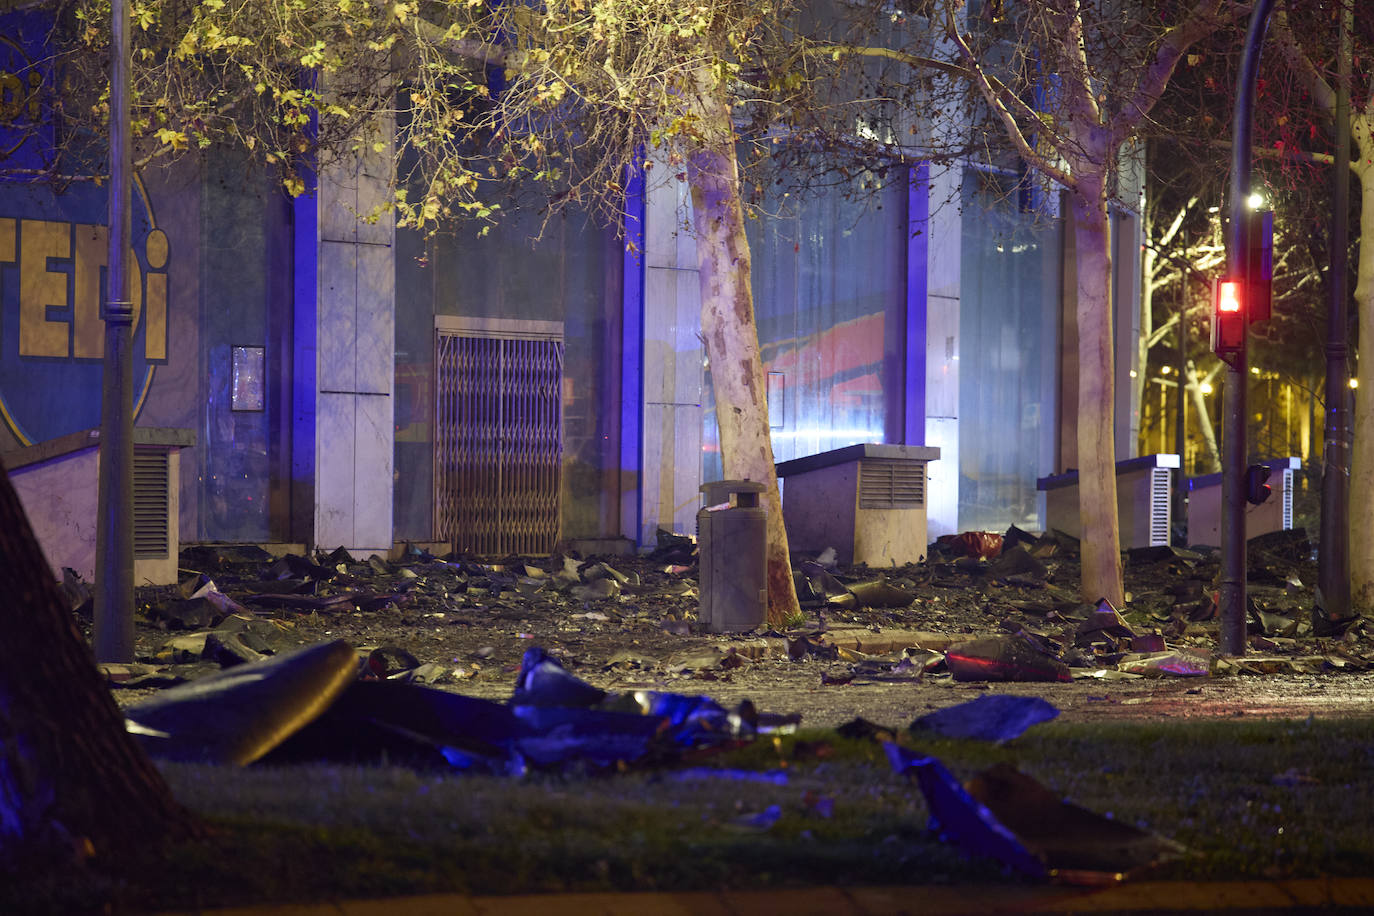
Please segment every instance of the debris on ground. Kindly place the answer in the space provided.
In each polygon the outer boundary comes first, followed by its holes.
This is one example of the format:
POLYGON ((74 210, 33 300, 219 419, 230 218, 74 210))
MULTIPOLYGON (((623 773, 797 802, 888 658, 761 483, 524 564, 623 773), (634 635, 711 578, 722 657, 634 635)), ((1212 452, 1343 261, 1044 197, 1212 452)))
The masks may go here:
POLYGON ((987 858, 1030 877, 1072 884, 1107 884, 1135 877, 1186 854, 1187 849, 1166 837, 1108 818, 1062 800, 1037 781, 1002 762, 961 784, 940 761, 889 741, 882 744, 895 772, 914 777, 931 811, 930 829, 971 856, 987 858))
POLYGON ((596 688, 574 676, 538 646, 527 650, 510 700, 505 703, 459 695, 384 676, 393 657, 407 663, 406 653, 380 648, 361 654, 340 639, 220 672, 171 689, 126 709, 127 728, 155 758, 242 766, 266 757, 275 763, 306 760, 357 763, 395 762, 517 775, 529 770, 577 764, 606 767, 672 760, 682 751, 793 731, 801 717, 761 713, 747 702, 730 711, 708 697, 646 691, 620 695, 596 688))
POLYGON ((1058 709, 1041 697, 998 694, 985 694, 971 701, 935 711, 917 718, 910 727, 913 732, 929 731, 945 737, 974 739, 1003 743, 1019 736, 1032 726, 1059 716, 1058 709))
MULTIPOLYGON (((568 550, 548 557, 440 558, 410 545, 394 560, 355 557, 345 550, 277 556, 251 545, 198 545, 181 552, 182 584, 139 589, 136 666, 105 666, 111 685, 132 693, 193 681, 236 666, 253 664, 309 644, 341 638, 369 653, 373 677, 481 695, 508 689, 527 649, 536 644, 569 671, 594 677, 597 690, 682 692, 681 681, 715 682, 741 689, 805 672, 811 683, 838 693, 865 684, 1065 683, 1073 679, 1186 678, 1369 671, 1374 655, 1370 626, 1363 617, 1333 622, 1303 583, 1317 581, 1311 546, 1302 530, 1269 533, 1249 544, 1249 637, 1253 658, 1219 656, 1215 550, 1159 547, 1133 549, 1125 555, 1128 602, 1085 604, 1077 594, 1079 543, 1059 531, 1037 536, 1013 527, 1004 534, 973 532, 938 539, 923 562, 884 570, 834 565, 834 554, 794 564, 802 615, 784 627, 736 634, 707 633, 698 617, 694 539, 662 530, 648 555, 584 557, 568 550)), ((79 625, 87 627, 88 587, 69 574, 64 584, 79 625)))

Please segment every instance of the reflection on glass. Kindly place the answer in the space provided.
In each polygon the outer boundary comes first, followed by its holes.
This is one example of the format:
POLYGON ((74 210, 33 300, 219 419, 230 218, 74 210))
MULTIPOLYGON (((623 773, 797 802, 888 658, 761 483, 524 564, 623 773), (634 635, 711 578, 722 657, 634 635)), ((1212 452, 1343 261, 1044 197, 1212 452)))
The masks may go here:
MULTIPOLYGON (((884 442, 900 382, 901 357, 897 318, 904 314, 906 298, 906 184, 901 181, 885 181, 875 173, 865 173, 846 185, 812 189, 804 194, 775 192, 764 203, 765 217, 748 224, 758 337, 767 375, 769 420, 774 458, 780 462, 862 442, 884 442)), ((709 385, 704 433, 703 480, 720 478, 719 439, 709 385)))
POLYGON ((1036 480, 1052 470, 1056 427, 1053 421, 1057 364, 1061 258, 1060 223, 1054 216, 1025 209, 1014 176, 970 171, 963 187, 959 332, 962 339, 959 396, 959 530, 1001 531, 1012 525, 1032 530, 1043 528, 1036 480))
POLYGON ((234 346, 232 358, 232 391, 231 408, 235 411, 262 411, 265 407, 265 348, 258 346, 234 346))

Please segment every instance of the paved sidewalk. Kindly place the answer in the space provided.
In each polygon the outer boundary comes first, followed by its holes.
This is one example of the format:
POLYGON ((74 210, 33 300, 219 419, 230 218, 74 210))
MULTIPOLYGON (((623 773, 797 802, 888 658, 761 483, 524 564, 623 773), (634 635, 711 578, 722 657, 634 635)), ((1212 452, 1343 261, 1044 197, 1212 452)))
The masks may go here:
POLYGON ((220 916, 659 916, 880 916, 884 914, 924 913, 952 916, 980 914, 1044 913, 1290 912, 1321 911, 1374 912, 1374 878, 1323 878, 1280 881, 1196 882, 1136 882, 1094 889, 1050 886, 828 887, 777 890, 665 893, 607 893, 488 896, 445 895, 294 905, 169 912, 160 916, 182 916, 193 913, 220 916))

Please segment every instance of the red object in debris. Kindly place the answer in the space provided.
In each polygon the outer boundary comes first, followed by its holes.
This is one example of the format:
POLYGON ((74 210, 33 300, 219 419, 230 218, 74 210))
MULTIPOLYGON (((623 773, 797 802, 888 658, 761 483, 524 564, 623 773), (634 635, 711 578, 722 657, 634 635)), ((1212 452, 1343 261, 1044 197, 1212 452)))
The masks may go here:
POLYGON ((953 548, 956 555, 994 559, 1001 555, 1003 543, 1003 536, 997 533, 978 531, 967 531, 954 536, 952 540, 953 548))
POLYGON ((945 658, 946 665, 955 682, 1068 682, 1073 679, 1067 665, 1057 659, 1043 654, 1024 639, 1017 637, 983 637, 948 647, 945 658))

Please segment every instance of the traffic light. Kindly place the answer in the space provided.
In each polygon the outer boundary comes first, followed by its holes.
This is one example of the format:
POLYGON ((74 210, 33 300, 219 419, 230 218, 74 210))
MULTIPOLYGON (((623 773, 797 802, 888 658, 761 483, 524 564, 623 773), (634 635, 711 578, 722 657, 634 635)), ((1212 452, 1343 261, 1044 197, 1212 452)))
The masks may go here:
POLYGON ((1247 296, 1245 304, 1249 322, 1266 321, 1271 317, 1271 292, 1273 268, 1273 238, 1274 212, 1270 210, 1248 209, 1246 213, 1246 264, 1247 296))
POLYGON ((1271 474, 1271 470, 1267 465, 1258 464, 1247 467, 1245 480, 1246 501, 1257 506, 1263 503, 1271 496, 1272 487, 1266 483, 1271 474))
POLYGON ((1246 209, 1244 217, 1244 249, 1238 274, 1214 281, 1213 299, 1214 303, 1211 342, 1213 351, 1226 360, 1244 352, 1247 329, 1251 323, 1271 318, 1271 294, 1273 267, 1273 238, 1274 212, 1267 209, 1246 209))
POLYGON ((1214 306, 1211 333, 1211 348, 1219 355, 1223 356, 1244 352, 1247 324, 1244 299, 1246 285, 1239 279, 1218 278, 1214 280, 1213 299, 1214 306))

